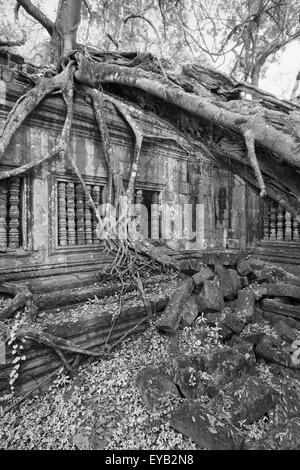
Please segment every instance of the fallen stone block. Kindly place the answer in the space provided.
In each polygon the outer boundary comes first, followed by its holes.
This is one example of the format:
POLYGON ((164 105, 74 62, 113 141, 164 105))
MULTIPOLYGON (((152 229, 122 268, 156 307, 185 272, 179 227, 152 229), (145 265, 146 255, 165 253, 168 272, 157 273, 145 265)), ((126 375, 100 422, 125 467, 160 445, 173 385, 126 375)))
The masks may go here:
POLYGON ((259 441, 253 444, 250 448, 253 450, 300 450, 300 417, 295 417, 295 418, 287 420, 270 429, 259 441))
POLYGON ((141 395, 141 397, 146 406, 151 410, 153 409, 155 405, 159 403, 159 398, 171 394, 175 396, 180 396, 176 386, 169 376, 165 374, 162 368, 148 366, 142 369, 138 374, 136 380, 136 385, 141 395))
POLYGON ((277 404, 279 397, 278 393, 275 390, 260 379, 249 375, 243 375, 239 378, 232 381, 229 385, 224 388, 222 394, 220 394, 213 399, 213 403, 214 409, 219 410, 226 408, 226 412, 230 415, 230 419, 234 424, 238 424, 241 420, 247 424, 253 423, 262 417, 277 404))
POLYGON ((157 329, 162 332, 172 334, 176 331, 178 327, 182 317, 183 309, 191 295, 194 285, 192 278, 190 278, 185 281, 178 284, 178 288, 174 294, 171 298, 160 319, 157 324, 157 329))
POLYGON ((190 258, 188 259, 180 260, 179 263, 180 271, 186 274, 192 275, 198 272, 203 268, 207 267, 203 264, 203 260, 198 258, 190 258))
POLYGON ((230 329, 236 334, 240 334, 246 325, 247 323, 245 319, 241 316, 234 313, 227 313, 225 318, 224 321, 225 326, 230 329))
POLYGON ((197 295, 196 294, 192 294, 185 305, 184 304, 181 322, 182 327, 190 326, 193 324, 197 317, 199 312, 198 299, 197 295))
POLYGON ((220 320, 220 312, 210 312, 205 314, 205 318, 207 323, 207 325, 212 326, 216 326, 217 324, 220 320))
POLYGON ((236 266, 237 271, 240 275, 240 276, 248 278, 246 277, 254 274, 253 270, 247 261, 243 258, 239 258, 237 261, 236 266))
POLYGON ((221 340, 221 341, 226 342, 230 340, 234 334, 233 330, 232 330, 226 326, 222 321, 219 325, 220 330, 219 331, 219 336, 221 340))
POLYGON ((242 344, 238 344, 233 347, 225 347, 221 349, 216 349, 208 353, 195 355, 192 358, 192 360, 198 370, 212 373, 219 368, 227 373, 230 370, 236 373, 245 370, 250 370, 255 364, 255 358, 252 346, 245 342, 242 344))
POLYGON ((247 277, 240 277, 241 285, 242 289, 248 287, 249 285, 249 281, 247 277))
POLYGON ((285 321, 279 320, 274 326, 274 328, 279 337, 285 341, 289 343, 293 343, 297 338, 297 337, 293 329, 290 326, 289 327, 285 321))
POLYGON ((239 276, 236 270, 232 269, 229 269, 224 271, 219 277, 219 283, 221 292, 225 300, 232 300, 236 298, 238 294, 239 289, 241 289, 241 284, 239 276))
POLYGON ((184 356, 180 357, 172 357, 170 364, 168 364, 164 370, 172 379, 174 383, 178 386, 183 396, 187 398, 195 399, 201 396, 206 394, 205 386, 201 383, 198 371, 191 359, 187 357, 184 356))
POLYGON ((279 301, 275 299, 263 299, 261 302, 262 309, 265 311, 271 312, 282 316, 283 317, 292 318, 300 323, 300 306, 298 305, 289 305, 285 303, 279 301))
POLYGON ((291 367, 291 358, 289 352, 286 350, 284 348, 280 341, 273 337, 269 335, 264 335, 256 346, 255 349, 255 355, 259 358, 263 360, 268 363, 276 363, 287 367, 291 367))
POLYGON ((250 258, 246 260, 248 261, 247 262, 253 271, 258 271, 264 268, 265 264, 266 264, 265 261, 258 259, 254 258, 250 258))
POLYGON ((223 297, 216 281, 205 280, 203 284, 202 290, 198 297, 199 312, 203 313, 210 312, 215 312, 222 311, 224 307, 223 297))
POLYGON ((170 421, 170 425, 175 429, 196 443, 201 449, 214 450, 228 450, 239 449, 241 446, 241 438, 237 436, 234 427, 228 424, 225 420, 222 421, 211 414, 202 406, 199 404, 190 400, 186 400, 175 412, 170 421))
POLYGON ((251 289, 243 289, 238 292, 238 297, 235 310, 236 315, 240 316, 245 319, 249 322, 253 322, 255 317, 255 300, 253 292, 251 289))
POLYGON ((205 280, 213 279, 214 275, 214 274, 211 269, 210 269, 207 267, 202 267, 200 271, 193 275, 192 278, 194 282, 195 286, 195 290, 196 288, 199 293, 201 289, 205 280))

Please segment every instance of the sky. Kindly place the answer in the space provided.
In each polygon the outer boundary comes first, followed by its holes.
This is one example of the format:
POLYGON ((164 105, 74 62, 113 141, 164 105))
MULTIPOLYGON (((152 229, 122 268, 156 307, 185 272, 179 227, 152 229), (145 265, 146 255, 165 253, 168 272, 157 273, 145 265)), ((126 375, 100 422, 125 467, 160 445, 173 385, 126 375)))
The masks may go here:
POLYGON ((260 88, 261 88, 282 98, 289 99, 290 97, 297 73, 300 69, 300 41, 296 41, 287 46, 286 50, 281 55, 277 63, 274 63, 269 66, 265 77, 260 80, 260 88))

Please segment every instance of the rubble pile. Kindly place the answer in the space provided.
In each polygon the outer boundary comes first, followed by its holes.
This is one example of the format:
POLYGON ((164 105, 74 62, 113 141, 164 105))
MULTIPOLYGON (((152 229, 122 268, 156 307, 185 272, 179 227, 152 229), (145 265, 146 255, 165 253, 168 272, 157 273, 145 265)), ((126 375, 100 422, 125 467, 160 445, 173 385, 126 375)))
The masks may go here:
POLYGON ((209 260, 207 266, 198 260, 182 263, 182 274, 176 291, 156 325, 159 332, 170 337, 170 344, 178 346, 172 348, 169 362, 156 367, 149 365, 138 372, 136 385, 144 402, 149 410, 154 410, 164 397, 178 397, 170 421, 171 427, 194 441, 200 449, 300 449, 300 279, 281 268, 256 259, 239 256, 221 263, 209 260), (184 329, 193 327, 200 322, 218 331, 220 342, 215 348, 205 352, 199 347, 199 353, 187 355, 182 352, 176 339, 184 329), (263 435, 248 437, 247 426, 254 426, 263 419, 267 424, 263 435), (264 366, 267 372, 265 378, 257 371, 264 366))

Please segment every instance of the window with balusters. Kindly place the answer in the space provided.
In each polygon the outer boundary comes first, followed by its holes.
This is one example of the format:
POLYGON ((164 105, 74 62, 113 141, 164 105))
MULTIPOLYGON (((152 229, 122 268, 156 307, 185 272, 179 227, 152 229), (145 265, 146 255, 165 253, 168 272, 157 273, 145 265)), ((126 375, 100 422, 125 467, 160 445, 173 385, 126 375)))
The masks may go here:
MULTIPOLYGON (((68 180, 57 180, 57 239, 59 247, 90 245, 97 244, 98 242, 96 230, 97 230, 97 221, 83 190, 81 183, 68 180)), ((97 208, 103 203, 104 191, 104 185, 92 183, 86 181, 88 189, 97 208)))
POLYGON ((0 252, 5 252, 9 250, 15 250, 25 246, 25 233, 24 226, 26 222, 24 219, 23 214, 25 201, 26 183, 26 178, 22 177, 14 177, 9 179, 0 181, 0 252))
POLYGON ((281 206, 275 202, 269 200, 264 202, 263 219, 263 225, 264 229, 263 238, 264 241, 294 242, 300 243, 300 227, 299 223, 292 217, 290 213, 281 206))

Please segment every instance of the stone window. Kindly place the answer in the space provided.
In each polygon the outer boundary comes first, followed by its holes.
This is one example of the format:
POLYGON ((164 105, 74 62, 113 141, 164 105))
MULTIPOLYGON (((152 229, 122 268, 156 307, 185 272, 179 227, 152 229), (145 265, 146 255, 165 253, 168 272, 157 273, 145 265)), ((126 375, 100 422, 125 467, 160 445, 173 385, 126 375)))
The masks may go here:
MULTIPOLYGON (((97 244, 98 242, 96 231, 97 227, 97 221, 89 204, 85 196, 81 183, 76 182, 69 180, 57 180, 57 238, 59 247, 90 245, 97 244)), ((103 202, 103 192, 104 186, 86 181, 90 193, 96 206, 99 207, 103 202)))
POLYGON ((263 241, 280 242, 293 242, 300 243, 300 224, 292 217, 290 213, 277 203, 270 200, 264 200, 263 221, 263 241))
POLYGON ((14 177, 7 180, 0 181, 0 251, 4 252, 11 249, 14 250, 25 246, 25 233, 24 226, 27 221, 24 216, 26 193, 26 177, 14 177))

